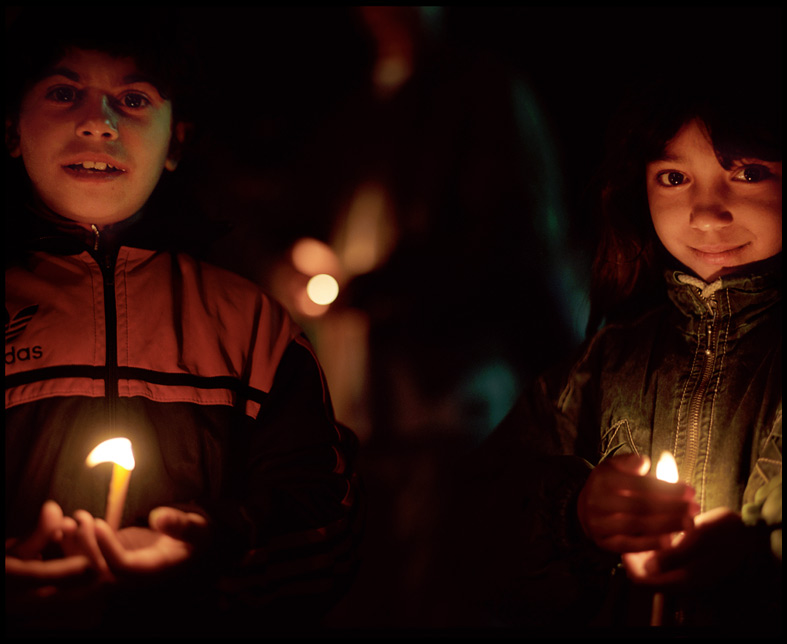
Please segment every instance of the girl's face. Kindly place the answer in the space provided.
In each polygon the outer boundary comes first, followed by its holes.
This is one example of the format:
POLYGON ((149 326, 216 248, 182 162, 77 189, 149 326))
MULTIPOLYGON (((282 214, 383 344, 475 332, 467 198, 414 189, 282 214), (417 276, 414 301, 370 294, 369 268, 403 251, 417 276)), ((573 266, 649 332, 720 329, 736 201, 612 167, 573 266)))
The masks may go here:
POLYGON ((36 192, 47 206, 62 216, 84 223, 103 225, 125 220, 139 210, 151 194, 165 168, 174 169, 175 161, 171 156, 172 114, 170 102, 162 98, 155 87, 137 68, 132 59, 118 59, 101 52, 73 49, 26 93, 21 105, 17 130, 17 142, 10 151, 15 156, 21 155, 36 192))
POLYGON ((706 130, 700 121, 693 120, 682 127, 666 147, 664 158, 649 163, 646 170, 647 192, 652 220, 657 234, 663 245, 673 256, 707 282, 714 281, 718 276, 735 272, 739 267, 777 255, 782 250, 782 163, 751 159, 740 159, 727 171, 720 165, 706 130))

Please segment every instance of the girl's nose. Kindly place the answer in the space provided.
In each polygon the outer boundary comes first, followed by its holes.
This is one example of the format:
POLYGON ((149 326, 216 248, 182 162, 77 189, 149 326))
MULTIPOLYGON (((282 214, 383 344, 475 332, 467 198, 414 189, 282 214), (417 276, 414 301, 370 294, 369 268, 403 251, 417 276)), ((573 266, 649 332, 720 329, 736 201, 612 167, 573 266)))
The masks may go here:
POLYGON ((101 96, 85 102, 82 114, 76 125, 76 133, 77 137, 94 138, 109 141, 117 139, 118 135, 117 117, 106 96, 101 96))
POLYGON ((692 227, 705 232, 721 229, 733 223, 733 217, 724 200, 718 192, 710 190, 696 195, 691 207, 690 223, 692 227))
POLYGON ((711 231, 721 229, 731 224, 733 220, 732 214, 728 210, 721 208, 694 208, 691 214, 691 226, 703 231, 711 231))

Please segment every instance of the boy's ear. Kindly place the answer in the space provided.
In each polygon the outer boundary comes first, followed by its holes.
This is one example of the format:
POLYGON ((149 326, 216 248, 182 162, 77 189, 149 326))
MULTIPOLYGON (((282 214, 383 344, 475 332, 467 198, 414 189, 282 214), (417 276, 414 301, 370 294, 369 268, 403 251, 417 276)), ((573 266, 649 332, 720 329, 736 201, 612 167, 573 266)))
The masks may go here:
POLYGON ((10 155, 14 158, 21 156, 20 139, 16 119, 7 118, 5 124, 5 145, 10 155))
POLYGON ((188 135, 192 128, 192 124, 183 122, 177 122, 174 125, 170 143, 169 153, 165 162, 165 168, 171 171, 175 170, 182 156, 183 147, 188 135))

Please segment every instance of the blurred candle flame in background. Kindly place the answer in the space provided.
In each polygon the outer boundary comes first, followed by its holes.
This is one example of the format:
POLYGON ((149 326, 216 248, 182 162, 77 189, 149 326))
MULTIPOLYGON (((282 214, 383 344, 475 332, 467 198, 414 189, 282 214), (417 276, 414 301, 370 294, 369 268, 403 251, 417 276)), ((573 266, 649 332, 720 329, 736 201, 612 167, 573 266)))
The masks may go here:
POLYGON ((330 246, 323 242, 314 238, 304 237, 294 243, 291 249, 290 255, 292 263, 296 270, 308 276, 324 273, 339 275, 340 267, 338 258, 330 246))
POLYGON ((329 305, 337 298, 339 291, 339 286, 337 280, 329 274, 322 273, 314 276, 308 281, 306 290, 310 299, 317 304, 325 305, 329 305))

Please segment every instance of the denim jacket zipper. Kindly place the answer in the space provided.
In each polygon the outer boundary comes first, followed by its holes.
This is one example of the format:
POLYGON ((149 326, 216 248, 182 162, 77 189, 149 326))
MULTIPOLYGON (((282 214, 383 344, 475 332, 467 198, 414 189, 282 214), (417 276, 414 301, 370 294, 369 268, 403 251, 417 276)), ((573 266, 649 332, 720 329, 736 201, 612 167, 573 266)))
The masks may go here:
POLYGON ((713 372, 715 361, 715 343, 717 312, 715 294, 703 301, 709 312, 709 316, 703 320, 704 325, 705 345, 699 382, 690 401, 686 454, 683 480, 688 483, 692 482, 693 477, 699 452, 699 444, 702 407, 713 372))

